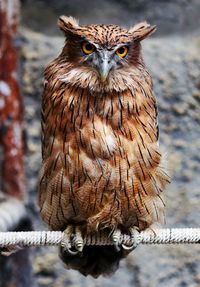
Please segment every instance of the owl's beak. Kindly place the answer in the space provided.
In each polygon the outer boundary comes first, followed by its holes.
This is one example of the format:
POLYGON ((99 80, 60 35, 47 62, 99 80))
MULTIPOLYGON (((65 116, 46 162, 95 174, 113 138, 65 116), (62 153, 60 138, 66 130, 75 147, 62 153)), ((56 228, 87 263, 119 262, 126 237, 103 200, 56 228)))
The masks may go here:
POLYGON ((109 61, 107 57, 105 57, 102 62, 99 66, 99 71, 102 83, 103 82, 105 82, 107 78, 110 71, 110 66, 109 61))

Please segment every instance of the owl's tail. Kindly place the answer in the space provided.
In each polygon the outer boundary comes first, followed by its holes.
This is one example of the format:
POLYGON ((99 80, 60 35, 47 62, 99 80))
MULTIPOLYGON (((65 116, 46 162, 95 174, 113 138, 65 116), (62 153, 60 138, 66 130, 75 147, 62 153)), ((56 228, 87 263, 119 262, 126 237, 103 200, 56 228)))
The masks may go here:
POLYGON ((85 276, 90 275, 96 278, 101 275, 108 276, 115 272, 118 268, 120 260, 126 256, 128 252, 125 253, 124 250, 117 251, 114 246, 85 246, 83 250, 82 254, 72 255, 68 253, 61 248, 60 252, 60 256, 63 261, 67 266, 69 268, 77 270, 85 276))

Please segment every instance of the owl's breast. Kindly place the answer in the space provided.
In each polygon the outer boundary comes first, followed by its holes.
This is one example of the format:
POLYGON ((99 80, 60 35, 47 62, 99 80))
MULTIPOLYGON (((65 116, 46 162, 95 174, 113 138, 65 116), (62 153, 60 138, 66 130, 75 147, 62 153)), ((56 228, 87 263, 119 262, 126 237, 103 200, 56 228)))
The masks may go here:
POLYGON ((88 121, 84 126, 81 131, 78 131, 79 137, 80 142, 79 143, 82 147, 88 156, 89 157, 94 159, 95 158, 108 159, 113 157, 113 156, 117 151, 117 149, 118 143, 111 126, 103 122, 97 117, 92 121, 88 121), (81 137, 80 135, 81 132, 81 137))
POLYGON ((133 99, 121 98, 111 97, 106 100, 95 97, 91 98, 85 93, 75 93, 70 96, 57 99, 52 105, 44 106, 45 121, 43 125, 43 147, 44 153, 40 192, 41 196, 40 205, 46 221, 52 228, 59 229, 71 220, 83 222, 87 221, 91 229, 101 225, 104 229, 106 226, 129 222, 130 226, 135 224, 134 220, 149 213, 149 223, 154 216, 153 209, 154 200, 147 210, 145 203, 157 194, 158 190, 162 190, 166 180, 160 167, 161 156, 158 150, 157 141, 157 130, 155 105, 151 98, 146 98, 146 106, 134 106, 133 99), (150 114, 147 108, 147 102, 152 109, 150 114), (51 118, 49 117, 48 108, 51 112, 51 118))

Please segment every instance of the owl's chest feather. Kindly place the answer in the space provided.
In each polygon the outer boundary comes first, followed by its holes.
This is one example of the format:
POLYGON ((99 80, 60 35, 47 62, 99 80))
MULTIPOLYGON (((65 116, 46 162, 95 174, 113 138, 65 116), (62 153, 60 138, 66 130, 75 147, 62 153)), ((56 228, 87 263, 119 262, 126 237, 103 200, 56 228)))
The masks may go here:
POLYGON ((83 164, 86 159, 92 161, 101 160, 118 166, 122 163, 129 166, 134 164, 137 156, 139 162, 144 155, 140 151, 157 142, 156 127, 156 114, 154 106, 154 98, 149 96, 145 98, 143 94, 135 90, 135 94, 128 90, 120 94, 92 94, 85 90, 76 89, 72 90, 67 90, 61 93, 61 95, 51 99, 53 103, 49 102, 52 113, 51 119, 52 125, 47 124, 45 133, 49 135, 50 140, 45 142, 46 146, 46 157, 61 150, 63 153, 68 155, 71 165, 77 166, 83 158, 83 164), (148 111, 146 109, 148 103, 148 111))
POLYGON ((161 158, 157 144, 158 137, 157 128, 157 117, 155 99, 151 93, 145 93, 136 89, 132 91, 128 90, 120 94, 92 95, 87 90, 73 89, 61 90, 59 95, 53 92, 50 101, 43 101, 43 170, 41 174, 41 190, 45 189, 51 202, 45 201, 45 197, 41 197, 41 205, 50 212, 53 198, 58 201, 57 192, 59 188, 64 200, 59 202, 67 219, 77 215, 83 219, 95 216, 89 226, 96 226, 96 220, 109 224, 111 217, 116 219, 120 216, 119 221, 123 219, 125 223, 131 214, 137 213, 142 214, 147 212, 144 205, 143 209, 137 207, 140 201, 143 206, 143 197, 155 196, 158 189, 163 189, 163 182, 165 178, 161 172, 159 166, 161 158), (122 204, 127 205, 122 217, 121 208, 122 204), (112 207, 113 217, 109 215, 112 207), (42 205, 44 200, 46 205, 42 205))
POLYGON ((92 95, 83 90, 84 91, 70 91, 70 94, 65 93, 59 102, 58 100, 59 112, 55 101, 54 107, 55 106, 53 113, 54 122, 53 124, 57 126, 56 131, 52 133, 52 137, 57 137, 59 142, 63 144, 63 149, 65 150, 69 144, 79 153, 82 149, 87 153, 89 157, 96 157, 107 158, 113 155, 119 144, 119 133, 122 133, 123 125, 128 124, 128 117, 130 117, 127 112, 127 108, 133 109, 133 103, 129 103, 130 107, 123 108, 122 103, 119 97, 113 96, 92 95))

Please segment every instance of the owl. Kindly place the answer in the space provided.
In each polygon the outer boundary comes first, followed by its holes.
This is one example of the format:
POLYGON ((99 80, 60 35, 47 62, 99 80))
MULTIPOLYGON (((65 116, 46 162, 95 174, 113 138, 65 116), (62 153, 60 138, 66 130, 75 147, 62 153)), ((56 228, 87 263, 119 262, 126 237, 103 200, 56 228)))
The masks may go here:
POLYGON ((124 257, 134 248, 134 244, 126 245, 120 243, 120 234, 128 234, 133 237, 135 232, 139 232, 151 227, 155 223, 162 220, 164 212, 164 204, 161 194, 169 179, 165 169, 158 143, 157 107, 152 85, 152 79, 145 66, 141 52, 141 41, 154 32, 155 27, 143 22, 136 25, 128 30, 116 25, 92 25, 82 26, 72 17, 61 16, 57 23, 67 39, 60 55, 48 65, 45 71, 45 84, 42 100, 42 167, 40 172, 39 201, 41 216, 45 223, 53 230, 64 231, 65 235, 60 250, 60 255, 67 267, 79 270, 82 274, 97 277, 102 274, 107 276, 117 270, 120 259, 124 257), (114 244, 110 246, 84 246, 83 238, 91 234, 97 234, 102 230, 107 231, 114 244))

